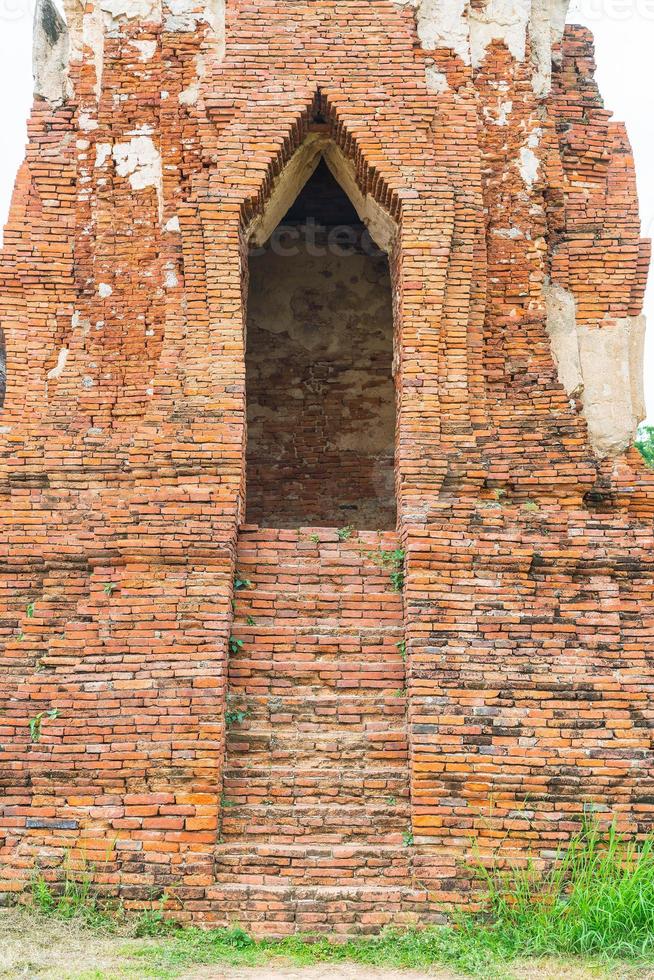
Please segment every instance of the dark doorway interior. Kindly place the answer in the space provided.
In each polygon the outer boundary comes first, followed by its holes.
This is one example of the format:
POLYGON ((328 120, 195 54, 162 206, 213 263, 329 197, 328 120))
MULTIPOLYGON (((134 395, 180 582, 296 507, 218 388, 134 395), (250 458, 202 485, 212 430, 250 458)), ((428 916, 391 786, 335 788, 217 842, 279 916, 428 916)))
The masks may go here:
POLYGON ((394 481, 395 396, 392 377, 393 333, 392 291, 387 257, 373 244, 350 201, 322 161, 265 247, 250 254, 247 341, 248 450, 247 455, 247 521, 269 527, 318 526, 393 529, 396 521, 394 481))

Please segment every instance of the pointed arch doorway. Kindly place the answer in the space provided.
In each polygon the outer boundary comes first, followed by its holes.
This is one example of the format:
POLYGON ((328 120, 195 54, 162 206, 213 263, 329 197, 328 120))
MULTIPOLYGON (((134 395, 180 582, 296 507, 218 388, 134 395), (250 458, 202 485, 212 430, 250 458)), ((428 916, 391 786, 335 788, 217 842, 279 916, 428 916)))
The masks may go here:
POLYGON ((388 254, 395 236, 395 222, 370 198, 362 195, 355 181, 353 168, 334 143, 312 133, 275 183, 266 209, 249 230, 246 360, 247 423, 246 483, 246 521, 261 526, 295 528, 305 526, 394 529, 396 524, 395 477, 394 469, 396 414, 393 368, 394 332, 393 293, 388 254))

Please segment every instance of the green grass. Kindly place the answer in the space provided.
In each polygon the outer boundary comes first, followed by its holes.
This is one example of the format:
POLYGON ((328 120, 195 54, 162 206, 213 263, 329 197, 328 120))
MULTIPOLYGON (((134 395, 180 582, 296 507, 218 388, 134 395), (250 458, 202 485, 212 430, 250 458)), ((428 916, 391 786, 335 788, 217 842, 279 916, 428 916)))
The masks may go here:
POLYGON ((635 445, 643 457, 645 461, 649 466, 654 467, 654 426, 643 425, 639 429, 635 445))
POLYGON ((467 931, 444 927, 425 931, 387 930, 378 937, 335 943, 327 938, 314 940, 300 936, 279 940, 255 941, 240 929, 222 930, 201 930, 194 928, 181 930, 133 954, 159 974, 166 976, 193 965, 217 965, 251 967, 281 963, 298 967, 322 964, 352 963, 375 968, 426 969, 435 965, 448 966, 472 976, 492 977, 505 975, 491 945, 468 942, 467 931))
MULTIPOLYGON (((487 978, 511 976, 511 964, 524 958, 575 957, 609 971, 612 963, 654 964, 654 834, 638 842, 622 838, 614 827, 605 832, 593 821, 582 828, 547 870, 530 863, 524 868, 476 865, 474 870, 486 896, 480 913, 458 912, 451 925, 420 930, 387 930, 377 937, 334 943, 328 939, 296 936, 281 940, 256 941, 241 929, 181 929, 163 916, 163 902, 131 924, 130 935, 152 937, 147 945, 130 953, 143 965, 143 976, 172 977, 192 965, 256 966, 280 961, 299 966, 348 962, 373 967, 425 969, 438 964, 468 975, 487 978)), ((45 914, 66 917, 83 914, 91 926, 106 927, 91 889, 84 883, 57 896, 44 881, 35 881, 34 904, 45 914), (90 903, 92 915, 85 910, 90 903)))
POLYGON ((654 836, 650 835, 642 842, 629 841, 620 836, 614 826, 605 834, 595 822, 589 822, 572 840, 569 846, 544 874, 531 863, 523 870, 481 872, 488 889, 487 908, 495 932, 509 951, 521 949, 527 955, 564 954, 633 959, 654 959, 654 836))
POLYGON ((67 862, 64 871, 64 878, 56 889, 41 875, 36 875, 32 882, 31 893, 33 907, 42 914, 66 921, 78 920, 95 929, 114 931, 118 924, 119 916, 116 912, 108 912, 101 904, 94 882, 94 867, 73 870, 67 862))

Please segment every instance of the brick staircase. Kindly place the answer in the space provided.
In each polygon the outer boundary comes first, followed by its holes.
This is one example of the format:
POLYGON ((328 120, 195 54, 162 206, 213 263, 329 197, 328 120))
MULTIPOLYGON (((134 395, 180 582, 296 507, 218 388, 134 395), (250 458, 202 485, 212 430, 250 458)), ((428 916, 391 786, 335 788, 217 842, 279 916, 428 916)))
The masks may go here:
POLYGON ((356 531, 344 542, 331 530, 277 530, 246 528, 241 533, 238 551, 238 577, 250 584, 238 591, 229 676, 228 727, 220 840, 216 855, 216 884, 211 893, 214 921, 244 923, 257 934, 283 935, 298 931, 374 932, 384 925, 425 921, 426 890, 414 882, 415 851, 407 834, 410 828, 405 686, 402 597, 392 587, 389 575, 370 555, 399 547, 395 534, 356 531))

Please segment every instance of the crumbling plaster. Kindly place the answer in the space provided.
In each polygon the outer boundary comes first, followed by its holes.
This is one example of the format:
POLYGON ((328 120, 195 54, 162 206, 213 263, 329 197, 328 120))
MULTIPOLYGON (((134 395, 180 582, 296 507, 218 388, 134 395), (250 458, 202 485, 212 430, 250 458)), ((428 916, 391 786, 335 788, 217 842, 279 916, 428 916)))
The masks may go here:
POLYGON ((44 99, 53 104, 61 103, 66 99, 68 92, 68 71, 70 52, 70 41, 66 23, 59 13, 51 0, 37 0, 35 11, 33 35, 33 64, 34 92, 36 96, 44 99))
MULTIPOLYGON (((604 320, 596 326, 579 326, 576 322, 574 296, 558 285, 546 286, 548 329, 561 381, 569 395, 581 398, 593 446, 600 456, 620 453, 628 446, 643 415, 642 355, 644 324, 642 316, 604 320)), ((167 31, 195 32, 202 23, 208 24, 216 41, 218 57, 225 55, 225 0, 100 0, 85 7, 77 0, 65 0, 65 21, 50 0, 38 0, 35 12, 33 57, 35 93, 55 106, 70 96, 69 63, 89 51, 96 68, 96 95, 101 92, 105 36, 119 34, 126 23, 136 20, 164 25, 167 31)), ((418 37, 425 51, 449 48, 473 69, 482 66, 491 42, 502 41, 516 61, 525 61, 528 39, 534 65, 533 86, 536 95, 543 98, 550 90, 552 64, 564 26, 569 0, 489 0, 474 4, 469 0, 396 0, 397 5, 414 7, 418 37)), ((334 143, 314 133, 304 143, 276 183, 265 212, 252 223, 249 236, 256 245, 266 241, 323 157, 378 245, 389 252, 396 234, 396 224, 371 196, 360 193, 352 166, 334 143)), ((96 168, 111 160, 119 177, 127 178, 135 191, 155 187, 161 215, 163 211, 162 160, 153 134, 136 131, 114 145, 102 144, 97 148, 96 168)), ((516 161, 526 189, 530 191, 540 173, 539 130, 530 133, 516 161)), ((181 103, 195 104, 206 72, 205 57, 197 55, 197 80, 179 96, 181 103)), ((434 61, 425 64, 427 86, 436 94, 447 91, 447 79, 434 61)), ((142 61, 154 56, 154 41, 136 43, 142 61)), ((95 125, 92 110, 80 112, 80 126, 90 129, 95 125)))
MULTIPOLYGON (((489 0, 473 4, 468 0, 396 0, 397 6, 412 6, 415 10, 418 37, 425 52, 447 47, 455 52, 465 64, 478 68, 483 64, 488 48, 493 41, 503 41, 514 58, 521 62, 525 60, 529 37, 535 68, 532 84, 537 95, 546 96, 551 86, 551 66, 555 47, 561 39, 570 0, 489 0)), ((428 85, 433 89, 428 73, 428 85)))
MULTIPOLYGON (((104 64, 104 45, 106 36, 120 36, 125 25, 135 21, 157 25, 163 24, 168 33, 194 33, 203 23, 208 25, 215 56, 220 59, 224 56, 225 42, 225 0, 207 0, 198 4, 190 0, 146 0, 99 0, 85 6, 78 0, 64 0, 65 20, 59 13, 51 0, 37 0, 35 15, 33 53, 33 73, 35 81, 35 94, 54 104, 60 103, 70 96, 69 75, 69 63, 81 60, 87 51, 94 64, 96 77, 95 92, 97 99, 101 93, 104 64)), ((150 41, 132 41, 139 51, 141 60, 146 61, 153 57, 157 43, 150 41)), ((199 62, 198 77, 202 77, 203 62, 199 62)))
POLYGON ((641 316, 606 318, 597 325, 590 326, 577 324, 575 299, 570 291, 556 284, 548 284, 545 288, 548 331, 560 382, 570 396, 581 400, 592 446, 600 457, 619 455, 631 445, 638 426, 645 416, 643 369, 645 318, 641 316))

